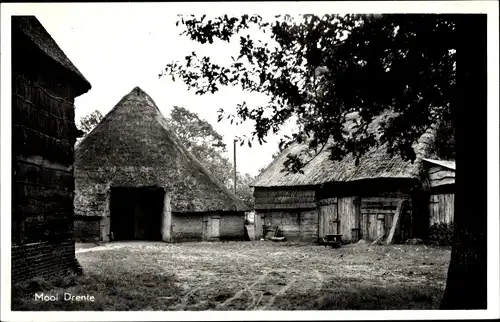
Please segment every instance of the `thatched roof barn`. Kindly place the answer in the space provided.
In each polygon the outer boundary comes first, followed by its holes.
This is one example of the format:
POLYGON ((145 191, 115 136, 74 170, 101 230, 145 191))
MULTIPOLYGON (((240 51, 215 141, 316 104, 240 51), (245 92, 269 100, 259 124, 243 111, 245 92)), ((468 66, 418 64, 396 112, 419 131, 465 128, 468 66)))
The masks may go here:
POLYGON ((167 240, 238 238, 243 236, 245 205, 210 173, 181 143, 178 137, 169 128, 166 120, 150 96, 137 87, 121 99, 117 104, 82 141, 77 148, 75 166, 76 186, 75 207, 79 221, 76 226, 77 234, 82 238, 96 237, 105 241, 110 239, 160 239, 167 240), (150 236, 147 230, 155 226, 164 225, 162 235, 158 229, 150 236), (152 205, 156 204, 160 210, 147 209, 147 204, 152 205), (146 218, 148 213, 159 213, 157 218, 146 218), (134 213, 126 214, 126 208, 137 208, 134 213), (212 235, 206 230, 208 226, 215 230, 212 235), (121 222, 129 228, 114 226, 121 222), (154 193, 158 200, 149 200, 154 193), (125 222, 135 220, 135 224, 125 222))
MULTIPOLYGON (((383 236, 388 237, 396 211, 401 214, 395 235, 396 239, 404 239, 415 233, 409 228, 421 225, 414 224, 411 215, 411 203, 416 201, 414 192, 419 183, 423 167, 422 158, 432 155, 436 131, 431 127, 414 146, 417 157, 416 162, 404 161, 399 155, 389 156, 386 146, 382 144, 371 149, 362 157, 356 166, 354 156, 349 155, 339 161, 331 161, 327 147, 312 157, 303 169, 303 173, 284 173, 284 162, 290 153, 300 155, 309 149, 306 143, 301 144, 293 143, 280 154, 259 176, 254 183, 255 208, 261 215, 264 229, 274 230, 278 225, 287 238, 314 241, 321 240, 326 234, 341 234, 344 241, 356 241, 361 238, 371 240, 383 236)), ((369 131, 376 134, 381 123, 390 114, 386 113, 375 119, 369 127, 369 131)), ((344 126, 348 133, 356 116, 352 114, 344 126)))
POLYGON ((69 59, 37 19, 33 16, 13 16, 11 21, 12 25, 12 162, 13 171, 12 180, 12 280, 16 282, 38 276, 60 275, 71 270, 79 269, 74 250, 73 225, 74 214, 73 207, 74 178, 73 174, 74 144, 79 133, 75 125, 74 106, 74 99, 90 90, 91 85, 69 59))
MULTIPOLYGON (((284 162, 289 154, 300 154, 309 150, 307 144, 293 143, 275 158, 272 162, 259 176, 252 185, 258 187, 299 186, 318 185, 330 182, 346 182, 378 178, 396 178, 405 179, 418 177, 422 166, 422 157, 430 154, 429 148, 436 133, 431 129, 413 146, 418 157, 416 162, 404 161, 399 155, 389 156, 386 145, 382 145, 371 148, 360 160, 356 167, 354 156, 350 154, 340 161, 330 161, 328 145, 303 168, 303 174, 299 173, 294 174, 282 172, 284 162)), ((390 115, 385 113, 372 121, 368 128, 369 132, 376 133, 382 121, 390 115)), ((353 122, 349 122, 344 125, 345 130, 350 130, 353 122)), ((346 118, 350 121, 354 119, 356 115, 346 118)))

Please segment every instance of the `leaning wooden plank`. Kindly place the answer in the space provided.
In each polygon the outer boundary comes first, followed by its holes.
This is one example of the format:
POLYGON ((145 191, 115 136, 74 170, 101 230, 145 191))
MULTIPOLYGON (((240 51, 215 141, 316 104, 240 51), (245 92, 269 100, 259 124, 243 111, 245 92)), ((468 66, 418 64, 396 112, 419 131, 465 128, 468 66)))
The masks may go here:
POLYGON ((371 244, 371 245, 375 245, 379 243, 383 238, 385 235, 386 234, 383 234, 381 235, 374 240, 371 244))
POLYGON ((386 242, 386 244, 392 244, 394 236, 395 231, 398 224, 401 213, 403 209, 403 205, 406 200, 400 200, 398 204, 396 209, 391 228, 388 236, 386 242))

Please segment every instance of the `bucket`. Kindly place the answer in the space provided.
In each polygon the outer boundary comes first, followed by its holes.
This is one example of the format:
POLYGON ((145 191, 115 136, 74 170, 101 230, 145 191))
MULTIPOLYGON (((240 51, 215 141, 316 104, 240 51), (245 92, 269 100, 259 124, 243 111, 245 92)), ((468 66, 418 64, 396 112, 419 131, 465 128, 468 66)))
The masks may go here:
POLYGON ((270 238, 274 236, 274 230, 270 228, 266 228, 265 231, 264 238, 267 240, 272 239, 270 238))

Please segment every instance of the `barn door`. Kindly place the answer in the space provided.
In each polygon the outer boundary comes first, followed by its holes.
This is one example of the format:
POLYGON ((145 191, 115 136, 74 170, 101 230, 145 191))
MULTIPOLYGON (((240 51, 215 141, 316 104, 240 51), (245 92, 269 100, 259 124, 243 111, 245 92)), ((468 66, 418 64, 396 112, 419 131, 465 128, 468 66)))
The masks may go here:
POLYGON ((373 241, 382 236, 386 238, 391 228, 397 206, 398 200, 390 197, 365 197, 361 199, 360 216, 360 224, 361 238, 368 241, 373 241))
POLYGON ((368 241, 372 241, 378 237, 380 232, 382 229, 383 222, 376 218, 378 217, 376 213, 370 213, 362 212, 360 217, 361 231, 361 238, 368 241))
POLYGON ((337 198, 331 198, 327 199, 319 201, 319 230, 318 232, 319 238, 323 238, 329 234, 339 234, 339 228, 338 207, 337 198))

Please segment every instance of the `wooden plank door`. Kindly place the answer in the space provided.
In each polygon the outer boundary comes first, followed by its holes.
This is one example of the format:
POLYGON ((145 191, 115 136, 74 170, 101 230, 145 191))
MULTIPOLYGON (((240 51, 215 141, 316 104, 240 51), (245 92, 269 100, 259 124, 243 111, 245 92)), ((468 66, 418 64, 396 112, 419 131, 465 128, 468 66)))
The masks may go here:
POLYGON ((429 208, 430 220, 430 225, 438 223, 450 223, 453 221, 454 207, 454 194, 434 194, 430 196, 429 208))
POLYGON ((210 226, 210 234, 209 239, 219 239, 220 237, 220 216, 211 216, 210 221, 211 221, 210 226))
POLYGON ((210 216, 208 215, 204 215, 202 220, 202 237, 203 241, 208 241, 210 234, 210 216))
POLYGON ((328 234, 338 234, 338 204, 336 198, 333 198, 320 201, 319 212, 319 230, 318 232, 319 238, 324 238, 328 234))
POLYGON ((208 214, 203 216, 203 241, 205 241, 216 240, 220 238, 220 216, 218 215, 212 215, 208 214))
POLYGON ((440 219, 439 212, 439 196, 434 194, 430 196, 429 207, 430 226, 441 221, 440 219))
POLYGON ((361 213, 360 222, 361 238, 368 241, 371 241, 376 239, 383 228, 384 222, 380 220, 377 220, 377 213, 361 213))

